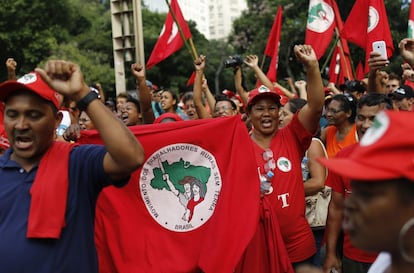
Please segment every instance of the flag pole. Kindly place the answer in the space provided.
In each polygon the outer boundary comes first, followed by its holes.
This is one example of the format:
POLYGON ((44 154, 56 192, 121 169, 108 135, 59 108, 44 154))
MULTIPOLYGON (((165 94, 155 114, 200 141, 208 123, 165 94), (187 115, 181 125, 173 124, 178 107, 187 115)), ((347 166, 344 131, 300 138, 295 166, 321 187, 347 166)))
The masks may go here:
POLYGON ((338 44, 340 51, 341 57, 343 58, 345 66, 346 74, 348 77, 348 79, 351 79, 350 74, 350 70, 348 69, 351 69, 351 73, 355 79, 355 75, 354 70, 352 66, 353 66, 352 60, 353 59, 349 58, 351 66, 351 68, 348 67, 348 63, 346 62, 345 55, 343 48, 342 42, 340 36, 339 31, 337 27, 335 27, 335 32, 338 38, 338 44))
POLYGON ((171 7, 170 2, 169 4, 168 0, 165 0, 168 6, 170 12, 177 27, 181 37, 186 47, 194 59, 194 60, 198 58, 198 55, 194 45, 193 41, 191 37, 188 39, 190 42, 187 41, 180 25, 178 24, 175 13, 174 12, 171 7))
POLYGON ((325 69, 329 61, 330 61, 333 54, 334 50, 337 45, 338 39, 340 38, 336 37, 335 42, 334 42, 332 47, 330 49, 330 51, 329 51, 325 61, 320 70, 322 74, 325 69))

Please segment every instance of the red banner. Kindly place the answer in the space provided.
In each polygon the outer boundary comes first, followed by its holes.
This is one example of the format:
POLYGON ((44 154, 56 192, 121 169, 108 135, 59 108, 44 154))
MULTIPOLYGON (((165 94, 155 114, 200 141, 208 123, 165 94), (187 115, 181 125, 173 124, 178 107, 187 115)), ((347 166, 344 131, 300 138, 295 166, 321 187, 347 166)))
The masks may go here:
POLYGON ((277 80, 278 55, 279 50, 280 38, 282 23, 282 7, 279 7, 271 30, 265 51, 265 55, 271 57, 271 60, 267 74, 267 76, 272 82, 276 82, 277 80))
POLYGON ((335 26, 335 14, 331 4, 329 0, 325 1, 321 0, 310 0, 309 6, 307 26, 305 40, 305 44, 308 44, 312 46, 315 52, 318 59, 320 59, 324 54, 329 45, 332 40, 333 35, 335 26))
MULTIPOLYGON (((259 181, 252 143, 240 116, 227 118, 209 119, 129 127, 143 145, 146 154, 143 166, 132 175, 128 184, 123 188, 107 187, 99 197, 96 210, 96 241, 101 273, 118 272, 124 273, 151 272, 194 272, 198 268, 207 273, 220 272, 233 272, 245 249, 257 228, 260 202, 259 181)), ((100 143, 99 134, 94 131, 85 134, 81 139, 83 143, 100 143)))

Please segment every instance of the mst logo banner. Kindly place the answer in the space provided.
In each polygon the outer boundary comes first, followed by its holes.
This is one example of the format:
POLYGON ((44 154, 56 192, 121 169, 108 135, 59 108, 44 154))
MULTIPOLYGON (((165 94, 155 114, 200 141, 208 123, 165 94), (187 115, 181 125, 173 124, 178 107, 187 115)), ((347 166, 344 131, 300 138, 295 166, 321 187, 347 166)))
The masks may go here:
MULTIPOLYGON (((257 226, 259 217, 260 185, 252 141, 240 116, 232 117, 136 126, 130 128, 145 149, 145 161, 142 167, 133 173, 127 185, 121 188, 107 187, 101 193, 97 201, 95 223, 95 238, 98 254, 100 273, 109 273, 196 272, 201 271, 207 273, 233 272, 245 249, 252 238, 257 226)), ((101 143, 98 132, 86 132, 80 140, 84 143, 101 143)))
POLYGON ((178 143, 163 147, 151 155, 145 163, 142 169, 139 183, 141 196, 150 214, 161 226, 172 231, 184 232, 195 229, 206 223, 210 218, 214 211, 219 198, 222 184, 220 172, 213 154, 198 146, 187 143, 178 143))

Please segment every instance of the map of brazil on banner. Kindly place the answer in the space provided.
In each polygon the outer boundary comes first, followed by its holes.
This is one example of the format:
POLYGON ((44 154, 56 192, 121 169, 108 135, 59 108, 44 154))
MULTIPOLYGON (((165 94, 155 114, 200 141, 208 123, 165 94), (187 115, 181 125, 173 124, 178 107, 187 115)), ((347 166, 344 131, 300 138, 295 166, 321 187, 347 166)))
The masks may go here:
MULTIPOLYGON (((108 187, 99 195, 96 212, 96 242, 101 273, 112 272, 194 272, 199 269, 206 273, 213 272, 232 272, 252 237, 258 224, 260 196, 257 169, 251 141, 244 123, 237 117, 134 126, 130 128, 145 149, 145 163, 131 177, 128 184, 122 188, 108 187)), ((81 143, 101 143, 99 135, 95 130, 82 135, 81 143)))

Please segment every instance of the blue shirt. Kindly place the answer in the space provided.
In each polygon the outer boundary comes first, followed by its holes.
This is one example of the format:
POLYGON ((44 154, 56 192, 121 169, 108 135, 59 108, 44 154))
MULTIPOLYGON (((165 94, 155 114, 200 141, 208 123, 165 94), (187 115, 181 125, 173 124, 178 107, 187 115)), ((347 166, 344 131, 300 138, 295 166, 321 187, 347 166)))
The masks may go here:
POLYGON ((29 192, 35 177, 38 167, 34 167, 31 171, 27 172, 14 161, 9 159, 12 151, 8 149, 0 159, 0 271, 11 273, 65 273, 93 273, 98 272, 96 249, 94 243, 94 216, 97 197, 103 187, 112 184, 111 180, 106 175, 103 169, 103 159, 106 152, 104 146, 92 145, 81 145, 73 149, 70 155, 69 172, 69 184, 68 197, 65 220, 66 224, 59 239, 30 239, 26 237, 29 211, 31 198, 29 192))

